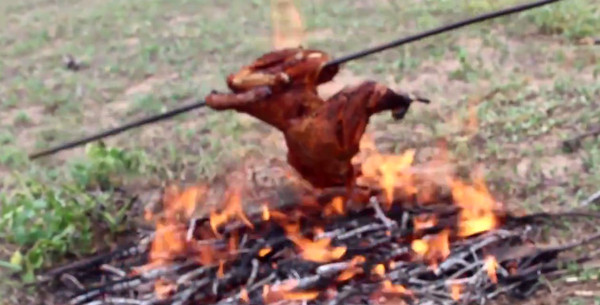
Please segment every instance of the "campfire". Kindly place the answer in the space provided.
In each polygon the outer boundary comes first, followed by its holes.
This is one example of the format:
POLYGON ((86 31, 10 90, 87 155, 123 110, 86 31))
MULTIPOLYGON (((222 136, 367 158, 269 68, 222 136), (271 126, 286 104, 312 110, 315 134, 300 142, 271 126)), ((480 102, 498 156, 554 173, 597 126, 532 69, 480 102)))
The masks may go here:
MULTIPOLYGON (((181 190, 175 187, 167 188, 162 199, 163 210, 158 213, 147 211, 146 220, 154 222, 155 228, 141 236, 135 244, 51 270, 41 277, 60 284, 57 295, 71 305, 123 304, 134 305, 167 304, 179 305, 198 304, 456 304, 485 303, 502 295, 523 298, 539 290, 541 277, 557 276, 570 263, 584 263, 600 255, 598 250, 567 256, 563 254, 600 239, 600 232, 569 244, 542 246, 534 239, 538 221, 551 218, 550 214, 516 215, 495 199, 481 176, 460 179, 453 171, 445 152, 428 162, 415 162, 417 151, 408 150, 400 154, 382 154, 364 135, 370 116, 389 110, 394 119, 402 120, 413 102, 430 103, 426 98, 395 91, 379 83, 367 82, 345 89, 326 100, 318 95, 317 86, 332 80, 340 67, 326 52, 292 47, 280 36, 283 49, 266 54, 227 78, 228 93, 211 92, 205 103, 216 111, 233 110, 251 115, 283 133, 288 149, 287 162, 311 187, 285 187, 271 196, 248 203, 248 186, 239 181, 231 183, 220 205, 207 215, 198 216, 197 209, 211 199, 211 184, 195 185, 181 190)), ((301 28, 301 23, 296 18, 291 28, 301 28)), ((566 213, 562 216, 591 216, 566 213)))
POLYGON ((600 254, 597 250, 578 257, 562 258, 559 254, 600 238, 597 234, 571 244, 547 247, 537 246, 531 237, 537 215, 516 216, 509 213, 494 199, 481 178, 466 182, 453 175, 440 159, 420 165, 414 163, 415 151, 410 150, 398 155, 385 155, 371 150, 361 161, 363 175, 357 183, 369 194, 361 201, 347 197, 345 188, 326 189, 320 192, 297 190, 284 198, 264 198, 253 207, 243 208, 244 185, 236 184, 228 190, 221 205, 205 217, 194 217, 194 211, 208 198, 208 186, 192 186, 185 189, 169 188, 164 192, 162 213, 147 213, 146 218, 155 220, 156 230, 146 235, 136 245, 52 270, 47 275, 62 280, 64 287, 61 293, 71 305, 96 304, 301 304, 426 304, 484 303, 501 295, 523 297, 532 294, 539 286, 541 275, 551 276, 570 262, 584 262, 600 254))

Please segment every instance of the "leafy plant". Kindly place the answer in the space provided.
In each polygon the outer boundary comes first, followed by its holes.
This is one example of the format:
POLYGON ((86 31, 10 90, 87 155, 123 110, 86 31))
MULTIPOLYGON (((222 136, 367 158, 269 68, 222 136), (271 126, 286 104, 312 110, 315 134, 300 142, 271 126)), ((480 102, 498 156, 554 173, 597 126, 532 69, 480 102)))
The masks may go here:
POLYGON ((73 163, 65 179, 58 185, 39 179, 17 177, 18 183, 10 193, 0 195, 0 239, 18 246, 19 250, 15 251, 9 262, 0 262, 0 266, 16 271, 21 271, 25 281, 33 281, 35 271, 50 261, 67 254, 82 255, 93 251, 93 241, 96 228, 108 228, 111 233, 117 233, 122 227, 126 212, 129 208, 128 204, 117 206, 112 202, 110 189, 116 185, 115 179, 109 179, 116 175, 140 173, 145 169, 145 159, 143 153, 107 147, 101 144, 87 147, 87 158, 73 163), (98 194, 89 192, 88 188, 98 186, 110 191, 98 194))
POLYGON ((123 175, 144 172, 148 163, 145 154, 140 151, 127 151, 120 149, 107 147, 103 144, 91 145, 86 147, 87 159, 76 161, 71 164, 70 171, 70 175, 79 186, 86 187, 97 186, 103 189, 108 189, 112 185, 118 184, 123 175))

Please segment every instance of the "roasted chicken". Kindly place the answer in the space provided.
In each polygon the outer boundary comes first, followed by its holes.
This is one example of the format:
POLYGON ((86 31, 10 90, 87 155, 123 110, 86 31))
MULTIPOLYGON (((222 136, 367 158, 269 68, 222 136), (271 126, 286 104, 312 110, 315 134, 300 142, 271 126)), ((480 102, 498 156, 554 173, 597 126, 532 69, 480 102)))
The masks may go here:
POLYGON ((227 84, 232 93, 213 92, 206 97, 207 105, 216 110, 233 110, 251 115, 280 130, 284 135, 288 149, 287 162, 306 180, 316 188, 351 186, 358 172, 351 163, 351 159, 358 153, 360 140, 372 115, 390 109, 394 119, 402 119, 413 101, 428 102, 428 100, 405 93, 395 92, 384 85, 370 81, 351 87, 347 87, 325 101, 317 92, 317 86, 333 79, 338 71, 338 67, 325 66, 331 57, 322 51, 299 48, 290 48, 265 54, 250 65, 244 67, 238 72, 227 77, 227 84))

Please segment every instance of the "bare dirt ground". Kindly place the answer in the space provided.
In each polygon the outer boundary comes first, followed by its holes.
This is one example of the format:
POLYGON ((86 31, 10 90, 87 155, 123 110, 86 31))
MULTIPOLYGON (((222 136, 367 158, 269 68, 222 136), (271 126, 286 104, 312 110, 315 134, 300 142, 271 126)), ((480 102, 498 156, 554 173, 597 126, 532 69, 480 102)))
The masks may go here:
MULTIPOLYGON (((138 196, 148 202, 167 181, 190 181, 218 179, 230 164, 252 157, 281 164, 286 156, 281 134, 245 115, 203 109, 113 137, 105 142, 115 149, 87 151, 82 147, 31 162, 25 154, 174 107, 194 97, 201 98, 212 89, 224 89, 224 76, 270 49, 269 2, 264 0, 238 2, 169 0, 88 0, 24 0, 0 4, 2 16, 0 23, 0 129, 0 256, 10 260, 17 253, 24 255, 19 262, 23 272, 36 270, 73 253, 81 255, 97 248, 82 245, 111 243, 111 235, 131 229, 131 219, 139 216, 140 208, 133 209, 115 198, 138 196), (83 64, 79 71, 66 70, 63 59, 68 53, 83 64), (127 195, 115 195, 114 186, 126 190, 127 195)), ((349 63, 332 84, 320 88, 324 96, 331 95, 343 87, 367 79, 381 81, 397 89, 421 93, 431 99, 433 104, 413 107, 403 122, 393 122, 386 113, 375 118, 368 129, 381 151, 397 152, 416 147, 418 161, 428 158, 440 138, 445 139, 456 163, 467 172, 482 166, 493 194, 513 209, 531 211, 557 211, 571 209, 600 189, 600 140, 587 137, 576 151, 565 152, 562 141, 600 125, 600 46, 591 43, 600 36, 600 10, 595 0, 578 0, 478 25, 349 63)), ((307 28, 307 45, 341 55, 454 20, 518 2, 513 0, 482 1, 329 1, 315 0, 299 3, 307 28)), ((597 283, 586 281, 582 284, 548 283, 549 292, 525 304, 598 304, 597 283), (577 291, 594 291, 592 297, 577 291)), ((277 180, 277 173, 266 161, 252 168, 265 181, 277 180)))

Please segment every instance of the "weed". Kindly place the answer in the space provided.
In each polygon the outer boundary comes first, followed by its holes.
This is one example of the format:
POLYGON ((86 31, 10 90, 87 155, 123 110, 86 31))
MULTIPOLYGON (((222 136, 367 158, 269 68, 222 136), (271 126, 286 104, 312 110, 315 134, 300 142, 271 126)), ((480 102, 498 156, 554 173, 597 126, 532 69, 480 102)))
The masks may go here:
POLYGON ((15 175, 17 182, 12 191, 1 195, 0 200, 0 238, 19 247, 8 262, 3 262, 0 266, 9 267, 14 270, 22 271, 24 281, 32 281, 35 271, 54 259, 67 255, 83 255, 94 251, 93 243, 95 228, 107 226, 112 234, 120 231, 129 205, 118 207, 111 202, 111 191, 89 193, 88 189, 100 187, 106 190, 119 184, 111 177, 144 172, 146 164, 143 154, 99 145, 88 145, 87 150, 87 158, 70 165, 68 178, 60 183, 51 183, 53 173, 49 173, 47 179, 34 179, 27 176, 15 175))

